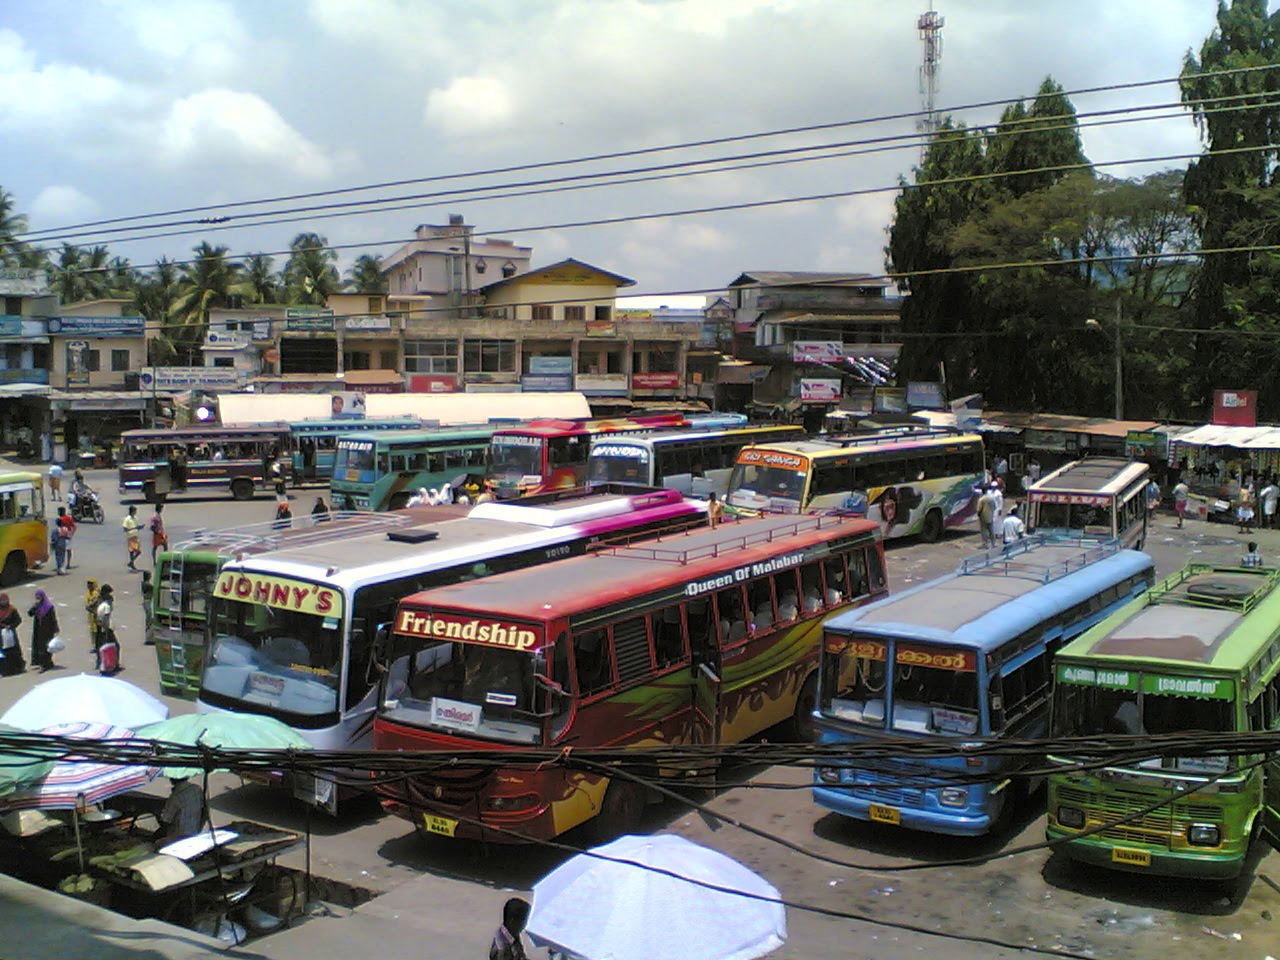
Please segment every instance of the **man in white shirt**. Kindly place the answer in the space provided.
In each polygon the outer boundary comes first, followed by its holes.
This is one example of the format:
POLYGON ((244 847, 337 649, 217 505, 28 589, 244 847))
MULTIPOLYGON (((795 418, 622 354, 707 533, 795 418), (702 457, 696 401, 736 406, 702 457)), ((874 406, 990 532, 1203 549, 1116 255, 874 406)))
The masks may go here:
POLYGON ((1267 484, 1263 487, 1258 496, 1262 512, 1262 527, 1267 528, 1274 528, 1276 524, 1276 518, 1277 506, 1280 501, 1280 486, 1276 485, 1274 479, 1269 479, 1267 484))
POLYGON ((1008 515, 1003 520, 1001 524, 1001 530, 1003 542, 1007 546, 1025 537, 1025 527, 1018 513, 1017 505, 1011 507, 1008 515))
POLYGON ((993 525, 992 529, 993 537, 998 540, 1000 537, 1002 528, 1001 525, 1004 512, 1003 508, 1004 500, 1003 493, 998 484, 992 483, 989 489, 993 502, 994 511, 993 516, 993 525))

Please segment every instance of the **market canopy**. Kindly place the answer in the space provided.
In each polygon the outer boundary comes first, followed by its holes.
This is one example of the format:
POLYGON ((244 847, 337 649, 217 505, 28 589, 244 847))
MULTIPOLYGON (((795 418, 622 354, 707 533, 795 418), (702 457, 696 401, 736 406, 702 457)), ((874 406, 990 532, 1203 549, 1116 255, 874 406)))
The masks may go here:
POLYGON ((1237 449, 1280 449, 1280 427, 1270 426, 1249 426, 1211 425, 1199 427, 1176 437, 1171 437, 1171 442, 1196 446, 1217 447, 1229 447, 1237 449))

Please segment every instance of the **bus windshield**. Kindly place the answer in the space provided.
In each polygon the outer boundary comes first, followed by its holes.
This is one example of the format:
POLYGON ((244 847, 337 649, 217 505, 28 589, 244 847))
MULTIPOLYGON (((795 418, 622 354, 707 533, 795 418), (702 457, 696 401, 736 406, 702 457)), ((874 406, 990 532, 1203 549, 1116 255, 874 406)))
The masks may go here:
POLYGON ((543 443, 542 438, 513 435, 495 435, 492 439, 490 450, 491 465, 490 471, 493 475, 505 477, 542 476, 542 451, 543 443))
POLYGON ((1102 530, 1108 533, 1111 531, 1110 513, 1106 505, 1088 504, 1042 503, 1037 504, 1037 529, 1067 529, 1085 531, 1093 531, 1102 530))
POLYGON ((457 641, 412 641, 409 650, 402 647, 392 667, 387 689, 391 695, 383 710, 386 716, 402 722, 513 743, 535 744, 541 741, 542 715, 538 710, 540 688, 535 681, 536 659, 527 653, 457 641))
POLYGON ((739 492, 746 497, 789 500, 799 503, 803 495, 806 471, 766 465, 741 463, 735 466, 729 485, 730 497, 739 492))
POLYGON ((348 474, 372 472, 375 468, 375 445, 369 441, 349 441, 339 443, 335 457, 334 472, 336 476, 346 479, 353 479, 348 474))
POLYGON ((649 451, 644 447, 622 444, 599 444, 591 450, 588 474, 588 480, 595 482, 649 483, 649 451))
POLYGON ((211 651, 202 681, 202 694, 210 693, 225 700, 256 704, 271 712, 313 718, 335 715, 339 706, 339 684, 342 662, 343 638, 340 618, 223 598, 211 599, 213 611, 211 651))

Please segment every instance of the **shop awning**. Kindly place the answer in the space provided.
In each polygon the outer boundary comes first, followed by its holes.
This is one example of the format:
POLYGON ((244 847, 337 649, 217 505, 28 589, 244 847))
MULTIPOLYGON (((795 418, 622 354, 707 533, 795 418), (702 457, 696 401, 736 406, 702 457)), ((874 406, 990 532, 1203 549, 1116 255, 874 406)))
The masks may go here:
POLYGON ((1219 447, 1229 447, 1237 449, 1280 449, 1280 427, 1270 426, 1258 426, 1252 427, 1217 425, 1205 425, 1178 436, 1170 438, 1171 442, 1196 446, 1219 447))
POLYGON ((989 411, 982 415, 986 422, 1016 429, 1047 431, 1074 434, 1084 434, 1124 439, 1130 431, 1142 432, 1154 430, 1159 424, 1153 421, 1135 421, 1094 418, 1073 415, 1040 413, 1022 413, 989 411))

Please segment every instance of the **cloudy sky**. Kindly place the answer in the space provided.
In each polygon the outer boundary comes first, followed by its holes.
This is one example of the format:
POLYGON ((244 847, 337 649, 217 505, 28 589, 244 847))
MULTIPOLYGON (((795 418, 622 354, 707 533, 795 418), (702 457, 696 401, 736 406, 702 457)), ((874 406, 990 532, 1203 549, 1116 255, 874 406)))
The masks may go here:
MULTIPOLYGON (((199 206, 337 190, 919 111, 919 15, 929 4, 870 0, 181 0, 0 0, 0 182, 38 231, 199 206)), ((336 217, 317 212, 284 214, 299 221, 126 242, 101 228, 71 230, 77 243, 105 242, 136 264, 186 256, 200 238, 240 252, 281 250, 302 229, 354 247, 342 256, 388 252, 419 223, 439 223, 458 212, 479 229, 532 245, 536 264, 572 255, 637 279, 636 292, 659 294, 721 285, 749 268, 881 272, 893 190, 749 210, 659 218, 606 226, 564 226, 577 222, 809 195, 891 188, 919 156, 910 147, 819 161, 503 199, 399 199, 403 208, 336 217)), ((945 24, 938 104, 947 107, 1031 95, 1047 73, 1069 90, 1172 77, 1213 26, 1214 0, 936 0, 945 24)), ((570 166, 412 184, 221 212, 238 213, 476 188, 507 194, 529 181, 907 134, 915 122, 905 119, 570 166)), ((1199 146, 1189 118, 1164 119, 1084 129, 1087 153, 1097 164, 1192 152, 1199 146)), ((1161 86, 1073 97, 1081 113, 1177 100, 1176 86, 1161 86)), ((993 121, 1000 108, 955 111, 969 125, 993 121)), ((1130 163, 1102 169, 1124 176, 1174 164, 1130 163)), ((143 233, 199 228, 179 224, 143 233)))

